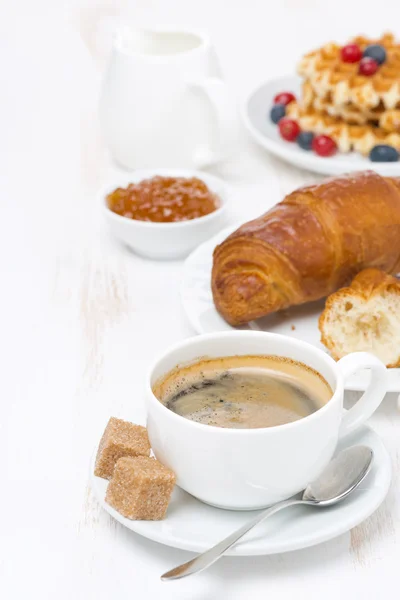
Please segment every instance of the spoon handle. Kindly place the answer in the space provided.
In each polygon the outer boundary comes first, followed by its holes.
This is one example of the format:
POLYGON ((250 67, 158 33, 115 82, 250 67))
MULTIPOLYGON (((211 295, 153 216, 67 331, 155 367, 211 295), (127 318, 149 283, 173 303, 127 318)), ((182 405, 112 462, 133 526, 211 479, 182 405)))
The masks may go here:
POLYGON ((290 499, 281 502, 273 506, 262 511, 250 521, 208 550, 203 553, 198 555, 193 559, 165 573, 161 578, 163 581, 179 579, 204 570, 215 562, 228 550, 248 532, 254 527, 270 516, 283 509, 290 506, 303 503, 302 499, 290 499))

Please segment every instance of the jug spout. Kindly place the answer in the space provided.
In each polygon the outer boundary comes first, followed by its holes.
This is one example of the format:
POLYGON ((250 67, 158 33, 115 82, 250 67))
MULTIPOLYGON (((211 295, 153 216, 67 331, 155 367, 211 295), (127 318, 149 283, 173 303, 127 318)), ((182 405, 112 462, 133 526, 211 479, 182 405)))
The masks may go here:
POLYGON ((198 32, 169 27, 145 28, 136 28, 125 26, 118 30, 115 39, 115 43, 118 49, 123 52, 134 56, 147 57, 165 57, 169 58, 190 53, 203 47, 206 43, 206 38, 204 34, 198 32))

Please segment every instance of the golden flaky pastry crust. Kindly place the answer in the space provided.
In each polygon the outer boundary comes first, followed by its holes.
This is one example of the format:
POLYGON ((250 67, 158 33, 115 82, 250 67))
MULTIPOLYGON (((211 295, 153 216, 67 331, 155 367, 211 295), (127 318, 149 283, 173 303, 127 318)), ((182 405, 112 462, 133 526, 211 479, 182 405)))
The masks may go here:
POLYGON ((355 275, 365 268, 374 267, 393 273, 400 272, 400 178, 384 178, 370 170, 334 178, 330 178, 318 184, 302 188, 288 195, 284 200, 262 216, 243 225, 213 250, 212 289, 215 306, 226 321, 233 325, 238 325, 288 307, 323 298, 350 282, 355 275))
POLYGON ((333 358, 337 360, 349 353, 357 351, 368 351, 374 353, 389 367, 400 367, 400 281, 394 277, 377 269, 365 269, 356 276, 349 287, 345 287, 330 295, 327 300, 325 308, 320 317, 319 322, 322 343, 329 349, 333 358))

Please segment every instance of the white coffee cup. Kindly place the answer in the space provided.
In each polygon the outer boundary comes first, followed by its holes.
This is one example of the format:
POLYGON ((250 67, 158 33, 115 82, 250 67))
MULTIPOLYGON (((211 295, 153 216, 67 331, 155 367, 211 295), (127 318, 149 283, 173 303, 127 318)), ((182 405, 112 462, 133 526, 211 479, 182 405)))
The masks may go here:
POLYGON ((126 26, 119 29, 114 38, 111 58, 104 79, 100 101, 100 117, 106 141, 115 160, 122 166, 130 169, 149 168, 156 166, 199 169, 222 160, 232 150, 232 141, 236 133, 236 112, 228 89, 221 77, 215 53, 209 39, 204 33, 176 28, 136 29, 126 26))
POLYGON ((387 372, 385 366, 374 356, 364 352, 351 354, 336 362, 321 350, 307 343, 277 334, 249 331, 236 331, 203 335, 186 340, 176 345, 163 354, 150 369, 146 383, 147 424, 151 445, 157 458, 176 473, 179 486, 202 501, 223 508, 244 510, 265 507, 289 497, 305 488, 308 483, 316 478, 332 458, 339 438, 358 429, 376 409, 384 398, 387 386, 387 372), (221 357, 235 355, 270 355, 283 356, 302 362, 316 370, 326 379, 333 391, 333 396, 324 406, 312 414, 295 422, 269 428, 251 429, 227 429, 196 423, 169 410, 153 394, 152 387, 157 380, 176 366, 194 362, 205 357, 221 357), (343 410, 344 379, 365 366, 371 369, 371 381, 367 390, 349 411, 343 410))

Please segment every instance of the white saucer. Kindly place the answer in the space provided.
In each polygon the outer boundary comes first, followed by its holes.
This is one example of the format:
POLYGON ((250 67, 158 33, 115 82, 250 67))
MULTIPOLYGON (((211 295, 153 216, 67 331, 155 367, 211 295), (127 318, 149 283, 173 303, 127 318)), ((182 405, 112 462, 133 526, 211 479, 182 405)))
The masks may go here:
MULTIPOLYGON (((306 507, 294 507, 277 514, 248 534, 245 540, 230 550, 228 554, 236 556, 243 555, 262 555, 280 553, 307 547, 329 540, 347 531, 360 523, 374 512, 386 496, 391 480, 391 464, 389 456, 380 438, 372 429, 363 426, 358 433, 348 437, 340 444, 339 448, 357 444, 368 445, 375 452, 372 470, 360 487, 345 501, 331 508, 321 509, 306 507)), ((202 552, 218 542, 250 519, 254 511, 233 511, 218 509, 203 503, 178 488, 174 490, 166 518, 162 521, 132 521, 123 517, 104 501, 108 481, 93 476, 95 452, 90 466, 92 489, 101 506, 114 518, 129 529, 151 540, 177 548, 197 552, 202 552)))
POLYGON ((319 173, 330 175, 337 175, 347 172, 368 169, 372 169, 384 176, 400 176, 400 162, 390 163, 375 163, 355 152, 346 154, 340 153, 328 158, 319 157, 310 151, 306 151, 298 147, 296 143, 287 142, 280 137, 277 126, 270 120, 269 113, 273 103, 273 99, 276 94, 283 91, 291 91, 299 98, 300 92, 301 79, 296 76, 289 76, 268 81, 260 85, 249 97, 242 108, 242 116, 245 125, 254 140, 270 152, 284 160, 298 167, 319 173))
MULTIPOLYGON (((214 248, 239 226, 237 224, 221 231, 215 236, 198 247, 185 261, 181 290, 181 299, 184 310, 192 326, 197 333, 208 333, 234 329, 218 314, 213 301, 210 282, 211 280, 212 256, 214 248)), ((311 303, 289 309, 252 322, 240 328, 262 330, 287 335, 310 343, 325 351, 324 347, 320 342, 320 333, 318 327, 318 319, 324 305, 324 300, 316 303, 311 303)), ((370 374, 368 370, 364 369, 351 376, 345 383, 346 390, 364 390, 368 387, 370 374)), ((395 392, 400 392, 400 369, 389 369, 388 386, 388 391, 395 392)))

